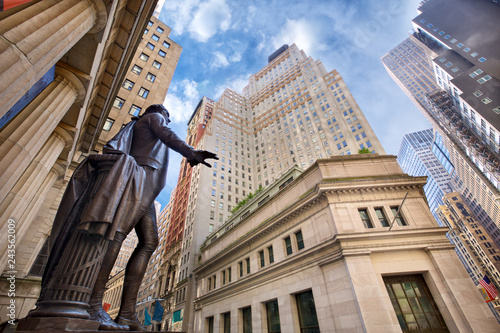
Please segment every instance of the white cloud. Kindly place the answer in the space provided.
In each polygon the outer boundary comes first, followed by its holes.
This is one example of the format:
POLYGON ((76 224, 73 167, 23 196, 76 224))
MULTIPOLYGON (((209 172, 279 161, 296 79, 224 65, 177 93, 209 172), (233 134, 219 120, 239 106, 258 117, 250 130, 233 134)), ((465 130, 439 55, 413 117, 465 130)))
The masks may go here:
POLYGON ((223 53, 219 52, 215 52, 214 55, 214 59, 210 66, 213 68, 220 68, 225 67, 229 65, 229 62, 227 58, 223 53))
POLYGON ((231 57, 230 55, 229 61, 235 63, 233 62, 237 62, 241 61, 242 57, 241 52, 235 52, 231 57))
POLYGON ((232 54, 229 58, 224 54, 218 51, 213 53, 214 57, 208 66, 212 68, 212 69, 228 67, 231 63, 233 63, 241 61, 242 57, 241 53, 236 51, 236 52, 232 54))
POLYGON ((249 31, 247 30, 251 29, 253 20, 257 12, 257 7, 253 5, 250 5, 247 10, 246 15, 246 25, 244 29, 244 31, 249 31))
POLYGON ((172 29, 173 34, 181 35, 192 20, 192 13, 195 8, 199 6, 200 0, 184 0, 182 1, 166 1, 162 9, 160 16, 168 15, 168 19, 169 25, 172 29))
POLYGON ((170 90, 163 104, 169 111, 171 119, 173 124, 178 123, 185 123, 188 121, 200 99, 200 95, 198 91, 198 86, 197 82, 187 79, 185 79, 178 84, 170 87, 170 90))
POLYGON ((223 83, 216 86, 214 90, 215 90, 215 93, 214 97, 217 101, 226 88, 230 88, 240 93, 242 93, 244 87, 247 86, 249 82, 249 77, 253 74, 247 73, 241 75, 237 77, 235 77, 223 83))
POLYGON ((296 20, 288 19, 278 34, 272 38, 272 45, 276 50, 284 44, 291 44, 295 43, 299 48, 304 50, 309 55, 313 55, 318 51, 327 49, 327 45, 321 42, 322 29, 321 25, 317 24, 314 22, 303 18, 296 20))
POLYGON ((231 11, 225 0, 210 0, 201 4, 200 4, 194 13, 193 18, 188 27, 188 30, 193 38, 201 42, 206 42, 219 31, 225 31, 230 27, 231 19, 231 11))

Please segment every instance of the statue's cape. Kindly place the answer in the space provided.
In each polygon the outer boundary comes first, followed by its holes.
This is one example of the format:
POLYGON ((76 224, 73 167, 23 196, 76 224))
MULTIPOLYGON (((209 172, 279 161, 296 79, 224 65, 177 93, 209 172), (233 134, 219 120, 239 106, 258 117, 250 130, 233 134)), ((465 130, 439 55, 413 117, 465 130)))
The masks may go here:
POLYGON ((152 203, 141 200, 143 195, 146 173, 144 169, 136 163, 135 159, 128 155, 131 146, 134 121, 126 125, 105 147, 104 154, 96 154, 88 156, 76 169, 71 178, 63 196, 53 224, 50 240, 50 258, 44 274, 44 282, 59 261, 61 254, 71 235, 77 229, 85 230, 92 234, 100 235, 112 241, 117 231, 128 234, 152 203), (104 176, 97 176, 103 164, 108 166, 109 172, 104 176))

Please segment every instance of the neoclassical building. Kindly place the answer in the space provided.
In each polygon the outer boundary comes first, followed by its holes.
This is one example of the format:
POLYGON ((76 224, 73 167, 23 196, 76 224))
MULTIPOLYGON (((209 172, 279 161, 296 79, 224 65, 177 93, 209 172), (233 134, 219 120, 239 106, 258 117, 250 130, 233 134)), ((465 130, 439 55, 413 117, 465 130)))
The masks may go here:
POLYGON ((412 177, 402 172, 394 156, 369 154, 321 158, 303 172, 292 169, 274 184, 260 192, 223 225, 212 233, 202 246, 194 276, 197 285, 193 326, 193 332, 379 332, 424 331, 429 328, 434 332, 498 332, 500 327, 463 267, 446 236, 448 228, 438 226, 429 209, 423 191, 426 177, 412 177))
POLYGON ((79 161, 94 150, 136 49, 155 9, 156 1, 122 0, 35 0, 0 12, 0 124, 0 273, 0 322, 8 320, 6 306, 10 301, 8 276, 15 275, 16 318, 23 318, 33 306, 39 293, 41 267, 35 260, 50 232, 53 219, 68 178, 79 161), (15 249, 7 247, 15 243, 15 249))

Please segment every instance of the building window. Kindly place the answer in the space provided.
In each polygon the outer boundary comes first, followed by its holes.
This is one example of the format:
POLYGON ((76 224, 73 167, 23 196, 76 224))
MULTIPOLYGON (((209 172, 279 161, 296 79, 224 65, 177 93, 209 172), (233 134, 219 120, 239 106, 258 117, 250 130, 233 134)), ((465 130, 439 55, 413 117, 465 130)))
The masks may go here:
POLYGON ((479 97, 479 96, 483 95, 482 91, 478 90, 473 93, 475 97, 479 97))
POLYGON ((277 299, 272 301, 266 303, 266 312, 267 322, 268 332, 271 333, 277 333, 281 332, 280 321, 279 314, 278 303, 277 299))
POLYGON ((149 21, 148 24, 148 26, 153 26, 153 22, 151 21, 149 21))
POLYGON ((146 34, 150 31, 148 29, 145 29, 144 34, 146 34))
POLYGON ((122 86, 126 89, 130 91, 134 85, 134 82, 130 81, 131 80, 126 79, 123 84, 122 86))
POLYGON ((249 274, 250 274, 250 259, 248 258, 246 258, 246 273, 249 274))
POLYGON ((224 269, 221 274, 222 278, 222 285, 225 285, 226 283, 226 273, 224 269))
POLYGON ((478 59, 480 62, 485 62, 486 60, 486 58, 482 57, 478 59))
POLYGON ((239 276, 242 277, 243 275, 243 263, 242 261, 238 263, 239 267, 239 276))
POLYGON ((375 212, 379 221, 383 227, 389 227, 389 223, 386 217, 382 208, 375 208, 375 212))
POLYGON ((141 87, 138 93, 138 95, 144 98, 148 98, 147 97, 149 93, 149 90, 145 89, 146 88, 141 87))
POLYGON ((156 78, 156 76, 154 74, 150 73, 149 72, 146 76, 146 80, 151 81, 149 82, 154 82, 156 78))
POLYGON ((487 81, 491 79, 492 77, 490 75, 486 75, 476 81, 479 83, 482 84, 487 81))
POLYGON ((398 212, 399 206, 392 206, 391 209, 392 212, 395 217, 396 222, 397 220, 398 225, 403 226, 407 226, 407 224, 405 220, 403 218, 401 214, 401 211, 398 212), (396 215, 397 213, 397 217, 396 215))
POLYGON ((158 33, 163 33, 164 31, 164 29, 158 26, 156 29, 156 31, 160 32, 158 33))
POLYGON ((300 250, 304 248, 304 245, 302 233, 299 229, 299 231, 295 233, 296 240, 297 244, 297 249, 300 250))
POLYGON ((138 115, 139 117, 140 111, 143 110, 139 107, 135 105, 132 105, 129 111, 129 115, 130 114, 137 117, 138 115))
POLYGON ((426 331, 439 332, 449 332, 436 304, 421 275, 408 275, 406 276, 397 276, 383 277, 386 288, 389 295, 401 328, 403 332, 422 332, 426 331))
POLYGON ((313 295, 311 290, 296 295, 297 308, 299 316, 300 330, 301 333, 318 332, 320 331, 317 317, 313 295))
POLYGON ((165 57, 166 56, 166 52, 160 49, 158 53, 161 57, 165 57))
POLYGON ((114 102, 113 105, 115 107, 119 109, 121 109, 125 101, 125 100, 119 97, 116 97, 114 102))
POLYGON ((207 330, 208 333, 214 333, 214 318, 213 316, 211 317, 206 318, 206 322, 207 330))
POLYGON ((492 101, 489 97, 485 97, 487 98, 483 98, 481 101, 485 104, 488 104, 492 102, 492 101))
POLYGON ((274 262, 274 258, 273 247, 271 246, 266 249, 268 249, 268 253, 269 261, 270 264, 274 262))
MULTIPOLYGON (((158 36, 155 34, 153 34, 152 39, 155 41, 159 41, 159 36, 158 36)), ((155 48, 154 47, 154 46, 153 44, 153 48, 151 48, 148 44, 148 47, 152 49, 155 48)))
POLYGON ((114 120, 110 118, 107 118, 107 119, 103 127, 103 130, 108 131, 109 131, 114 123, 114 120))
POLYGON ((170 44, 168 42, 164 41, 162 45, 168 49, 169 47, 170 49, 170 44))
POLYGON ((243 325, 243 333, 251 333, 252 331, 252 322, 251 307, 247 307, 242 309, 243 325))
POLYGON ((230 316, 230 312, 222 314, 223 329, 223 333, 230 333, 231 320, 230 316))
POLYGON ((148 42, 146 46, 148 48, 151 50, 154 50, 155 46, 154 44, 148 42))
POLYGON ((358 209, 358 211, 362 221, 365 228, 373 228, 373 225, 368 214, 367 209, 358 209))
POLYGON ((231 268, 230 266, 227 270, 228 274, 228 281, 230 284, 231 280, 231 268))
POLYGON ((291 241, 290 237, 287 237, 284 239, 285 243, 286 251, 287 255, 288 255, 292 254, 293 250, 292 249, 291 241))
POLYGON ((146 62, 148 61, 149 57, 147 54, 143 53, 140 53, 142 54, 139 56, 139 60, 140 59, 146 62))
POLYGON ((142 71, 142 68, 136 65, 134 65, 132 69, 132 72, 139 75, 142 71))
POLYGON ((260 267, 264 267, 265 266, 265 262, 264 251, 262 250, 263 251, 259 251, 260 265, 260 267))
POLYGON ((160 69, 161 65, 162 64, 157 61, 154 61, 153 63, 153 67, 158 68, 156 69, 160 69))

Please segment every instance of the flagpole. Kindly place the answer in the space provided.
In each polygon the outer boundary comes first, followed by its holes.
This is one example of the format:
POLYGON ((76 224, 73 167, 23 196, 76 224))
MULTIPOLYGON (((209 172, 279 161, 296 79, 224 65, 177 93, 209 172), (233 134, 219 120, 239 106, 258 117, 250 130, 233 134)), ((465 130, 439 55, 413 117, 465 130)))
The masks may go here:
POLYGON ((398 209, 394 217, 390 227, 388 231, 390 231, 392 228, 396 220, 396 218, 397 218, 404 203, 409 192, 409 190, 408 190, 405 195, 401 203, 398 208, 398 209))

